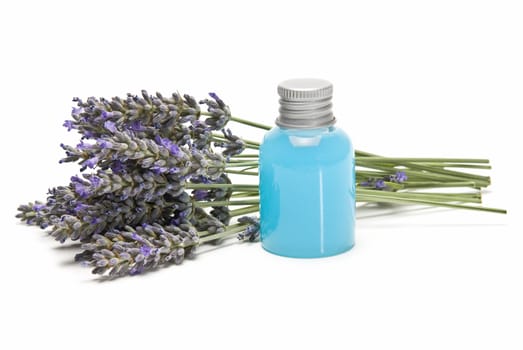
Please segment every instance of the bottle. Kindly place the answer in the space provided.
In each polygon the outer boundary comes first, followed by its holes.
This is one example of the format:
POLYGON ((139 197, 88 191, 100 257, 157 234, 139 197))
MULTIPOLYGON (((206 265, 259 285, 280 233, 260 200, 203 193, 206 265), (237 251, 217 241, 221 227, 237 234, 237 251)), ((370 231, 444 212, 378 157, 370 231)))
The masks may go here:
POLYGON ((318 79, 294 79, 282 82, 278 87, 280 102, 279 116, 276 120, 276 126, 266 134, 260 148, 259 162, 260 180, 260 217, 262 246, 265 250, 278 255, 300 258, 311 258, 331 256, 347 251, 354 246, 355 199, 355 182, 354 151, 350 140, 346 133, 334 126, 336 120, 332 112, 332 98, 333 88, 330 82, 318 79))

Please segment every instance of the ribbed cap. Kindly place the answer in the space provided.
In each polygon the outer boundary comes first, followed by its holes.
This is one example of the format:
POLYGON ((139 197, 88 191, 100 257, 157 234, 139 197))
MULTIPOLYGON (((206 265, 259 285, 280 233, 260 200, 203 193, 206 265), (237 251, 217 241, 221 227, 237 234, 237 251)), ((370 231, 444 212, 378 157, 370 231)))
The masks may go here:
POLYGON ((332 113, 332 105, 331 101, 333 92, 333 88, 331 83, 325 80, 317 79, 292 79, 280 83, 278 87, 278 93, 280 97, 280 114, 276 121, 276 125, 287 128, 312 128, 327 127, 335 124, 335 119, 332 113))

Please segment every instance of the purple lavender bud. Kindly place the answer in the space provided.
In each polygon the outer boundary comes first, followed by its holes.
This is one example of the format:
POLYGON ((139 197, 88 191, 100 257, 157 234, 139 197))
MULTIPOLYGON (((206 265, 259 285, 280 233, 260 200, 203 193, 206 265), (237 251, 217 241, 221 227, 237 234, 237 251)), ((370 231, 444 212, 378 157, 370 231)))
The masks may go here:
POLYGON ((103 149, 109 149, 113 147, 112 143, 106 140, 102 139, 98 139, 97 141, 100 148, 103 149))
POLYGON ((142 245, 140 248, 140 255, 141 253, 144 257, 148 257, 151 253, 152 248, 146 245, 142 245))
POLYGON ((89 179, 93 187, 97 188, 101 185, 102 181, 103 180, 99 177, 92 175, 89 179))
POLYGON ((85 198, 89 197, 90 193, 89 188, 86 186, 82 184, 78 183, 79 184, 75 184, 75 191, 81 198, 85 198))
POLYGON ((90 150, 92 147, 92 145, 87 143, 85 143, 82 141, 80 141, 80 143, 76 145, 76 148, 80 151, 90 150))
POLYGON ((115 160, 111 165, 111 169, 114 173, 119 174, 121 174, 126 173, 126 169, 121 161, 117 160, 115 160))
POLYGON ((168 172, 168 168, 165 167, 153 166, 149 169, 152 171, 156 174, 158 175, 163 174, 168 172))
POLYGON ((386 188, 386 185, 384 180, 383 179, 379 179, 377 180, 376 180, 375 184, 375 188, 381 190, 386 188))
POLYGON ((129 130, 137 132, 144 131, 145 129, 145 128, 139 120, 135 120, 128 126, 129 130))
POLYGON ((210 92, 209 95, 212 99, 213 98, 220 106, 221 107, 225 106, 224 102, 220 99, 216 93, 212 92, 210 92))
POLYGON ((180 149, 178 145, 174 143, 170 140, 166 138, 163 138, 157 135, 156 139, 157 143, 163 146, 168 149, 171 154, 176 157, 181 157, 183 154, 180 149))
POLYGON ((405 172, 401 171, 400 171, 395 174, 395 182, 400 183, 402 183, 409 179, 408 178, 405 172))
POLYGON ((45 208, 46 206, 45 204, 37 203, 33 205, 33 210, 37 212, 38 212, 45 208))
POLYGON ((83 203, 78 203, 74 208, 74 210, 76 213, 84 211, 89 208, 89 206, 83 203))
POLYGON ((105 122, 104 125, 105 128, 113 133, 117 131, 115 123, 109 120, 105 122))
POLYGON ((87 130, 83 132, 84 138, 89 139, 93 138, 95 134, 91 131, 89 130, 87 130))
POLYGON ((109 259, 109 263, 108 261, 109 266, 115 266, 119 263, 119 259, 114 257, 114 258, 109 259))
MULTIPOLYGON (((84 109, 81 107, 76 107, 78 108, 73 107, 71 112, 71 116, 76 117, 80 115, 80 114, 84 112, 84 109)), ((81 103, 81 100, 79 100, 79 103, 81 103)))
POLYGON ((67 128, 67 131, 70 131, 75 128, 73 123, 74 122, 70 120, 66 120, 63 124, 63 126, 67 128))
POLYGON ((144 268, 143 265, 139 265, 130 269, 129 272, 130 275, 136 275, 142 273, 144 268))
POLYGON ((92 217, 90 221, 89 221, 91 225, 95 225, 102 222, 104 221, 100 218, 98 217, 92 217))
POLYGON ((84 183, 84 180, 78 176, 72 176, 70 179, 73 184, 80 183, 84 183))
POLYGON ((195 200, 200 201, 207 199, 209 197, 209 193, 207 190, 197 189, 199 190, 194 190, 192 193, 194 197, 195 200))
POLYGON ((102 119, 105 119, 103 120, 113 117, 113 112, 109 112, 104 110, 105 111, 102 111, 101 115, 102 119))
POLYGON ((206 128, 206 127, 205 123, 204 123, 199 120, 193 120, 192 122, 192 126, 196 128, 201 128, 199 127, 205 128, 206 128))
POLYGON ((144 241, 143 237, 142 237, 136 233, 133 232, 131 236, 132 238, 133 239, 138 242, 144 242, 144 241))
POLYGON ((252 217, 246 216, 245 216, 238 219, 239 224, 240 223, 247 223, 249 224, 244 231, 239 233, 236 237, 240 240, 246 240, 248 239, 251 243, 252 242, 256 241, 259 237, 259 233, 260 227, 259 218, 251 216, 252 217))
POLYGON ((196 183, 210 184, 213 183, 209 178, 203 176, 199 176, 197 177, 193 177, 193 182, 196 183))
POLYGON ((125 260, 129 260, 131 259, 131 255, 130 254, 126 252, 123 252, 119 254, 120 259, 125 260))
POLYGON ((99 158, 95 156, 95 157, 90 158, 85 161, 84 164, 86 166, 90 168, 94 168, 98 163, 99 162, 99 158))
POLYGON ((100 252, 104 257, 109 258, 115 257, 115 254, 114 253, 107 249, 101 249, 100 252))
POLYGON ((96 266, 100 267, 104 267, 108 265, 109 261, 105 259, 101 259, 96 262, 96 266))

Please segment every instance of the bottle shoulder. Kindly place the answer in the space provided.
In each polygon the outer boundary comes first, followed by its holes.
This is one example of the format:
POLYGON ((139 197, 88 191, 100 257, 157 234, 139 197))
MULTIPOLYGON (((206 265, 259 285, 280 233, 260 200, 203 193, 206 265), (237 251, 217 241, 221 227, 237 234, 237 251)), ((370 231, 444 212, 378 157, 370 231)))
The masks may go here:
POLYGON ((352 158, 353 156, 353 148, 349 137, 343 130, 332 127, 322 129, 300 130, 283 129, 275 127, 265 135, 264 140, 260 148, 260 160, 265 161, 291 163, 296 163, 335 162, 352 158))
POLYGON ((344 150, 347 148, 352 149, 352 144, 349 136, 341 128, 331 127, 319 129, 283 129, 279 127, 275 127, 265 134, 262 144, 262 148, 287 146, 292 147, 304 147, 308 146, 313 147, 318 147, 335 146, 344 150))

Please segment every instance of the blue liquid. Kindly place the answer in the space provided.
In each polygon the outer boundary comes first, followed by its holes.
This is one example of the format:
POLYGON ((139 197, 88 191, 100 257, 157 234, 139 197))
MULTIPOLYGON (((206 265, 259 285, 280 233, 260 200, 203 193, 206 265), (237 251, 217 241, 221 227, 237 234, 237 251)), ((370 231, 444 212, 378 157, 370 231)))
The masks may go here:
POLYGON ((340 129, 333 127, 309 130, 285 129, 276 127, 266 134, 260 149, 260 197, 261 237, 263 248, 272 253, 289 257, 306 258, 322 257, 334 255, 347 251, 354 245, 355 191, 354 153, 349 137, 340 129))

